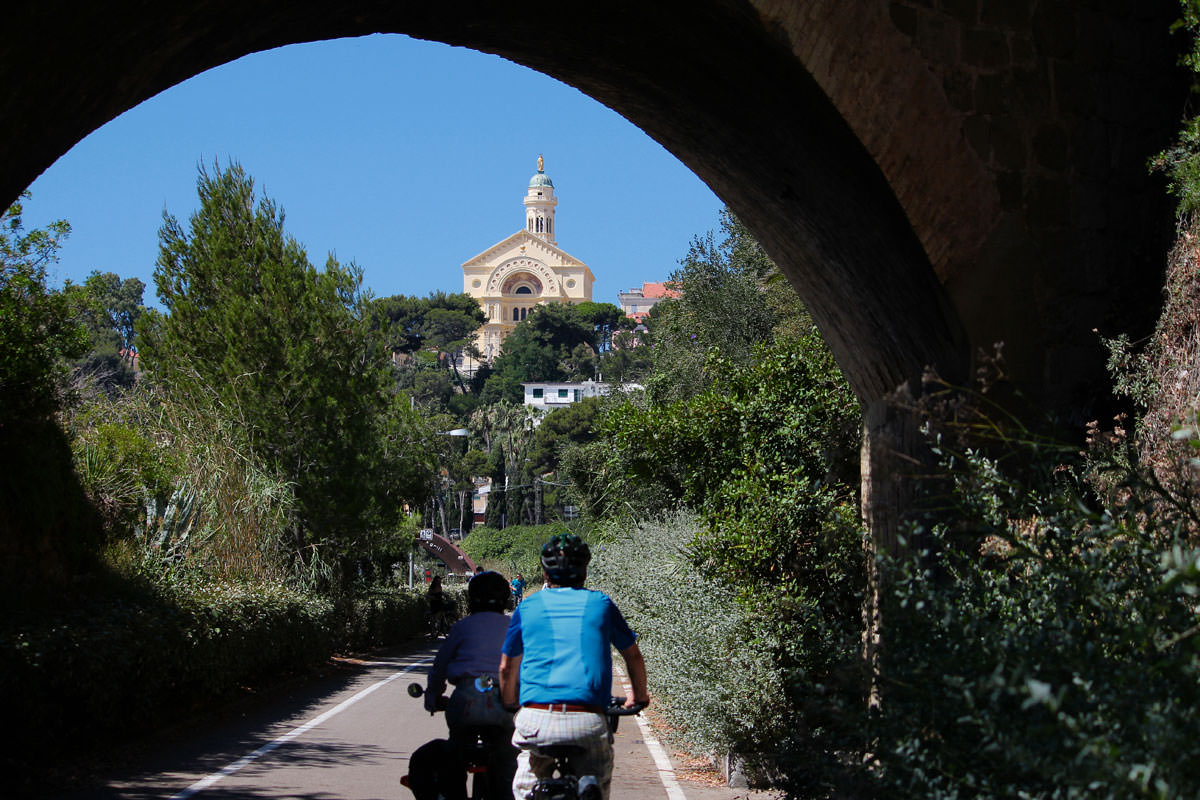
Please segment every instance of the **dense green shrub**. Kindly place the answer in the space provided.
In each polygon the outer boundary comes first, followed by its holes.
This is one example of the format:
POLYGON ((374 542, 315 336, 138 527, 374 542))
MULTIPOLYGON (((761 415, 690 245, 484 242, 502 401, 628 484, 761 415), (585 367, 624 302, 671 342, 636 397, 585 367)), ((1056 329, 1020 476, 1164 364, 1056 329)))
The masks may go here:
POLYGON ((56 261, 58 248, 70 229, 65 221, 54 222, 44 230, 24 231, 19 202, 0 212, 0 466, 0 604, 52 600, 68 589, 71 575, 90 568, 103 539, 103 526, 71 470, 70 447, 54 417, 64 406, 66 363, 87 351, 87 331, 73 319, 68 296, 47 286, 48 267, 56 261))
POLYGON ((654 578, 640 605, 662 615, 660 636, 671 645, 658 659, 685 687, 655 687, 670 694, 675 724, 704 749, 770 763, 797 794, 821 794, 846 787, 845 753, 862 749, 866 678, 861 657, 862 598, 867 582, 857 500, 860 406, 807 313, 748 232, 726 213, 721 244, 711 236, 696 241, 672 280, 682 295, 655 307, 653 375, 647 393, 604 403, 597 437, 563 452, 563 470, 588 518, 622 519, 633 533, 622 553, 635 580, 675 563, 685 583, 703 585, 702 599, 688 599, 696 608, 695 627, 670 594, 680 588, 654 578), (695 510, 690 522, 647 523, 673 507, 695 510), (730 670, 729 682, 693 666, 709 657, 730 670), (668 553, 655 550, 661 524, 670 529, 668 553), (687 693, 705 697, 703 703, 689 704, 687 693))
POLYGON ((845 752, 862 748, 863 676, 856 629, 836 620, 837 597, 816 591, 785 594, 765 590, 758 596, 739 595, 723 576, 705 571, 694 544, 706 523, 689 511, 679 511, 630 529, 610 523, 598 531, 590 582, 613 596, 639 637, 646 658, 651 691, 678 746, 702 755, 733 755, 746 761, 760 777, 770 775, 800 796, 820 796, 849 782, 843 762, 845 752))
MULTIPOLYGON (((1076 448, 1052 447, 1047 442, 962 436, 962 408, 954 425, 931 424, 931 437, 951 490, 937 492, 938 513, 911 533, 920 546, 909 558, 884 563, 883 636, 880 666, 881 709, 872 724, 881 791, 893 797, 1193 797, 1200 793, 1200 762, 1195 757, 1195 733, 1200 722, 1200 639, 1196 637, 1200 588, 1200 550, 1188 538, 1185 509, 1136 466, 1135 450, 1119 435, 1095 441, 1086 462, 1076 448), (1106 492, 1094 491, 1100 477, 1106 492)), ((966 425, 976 432, 1003 426, 966 425)))
MULTIPOLYGON (((750 349, 754 361, 742 364, 713 351, 706 363, 709 386, 663 406, 632 401, 606 407, 599 437, 565 461, 589 512, 638 518, 637 530, 659 510, 677 503, 696 510, 698 522, 684 539, 671 539, 675 547, 685 546, 694 570, 738 607, 747 627, 739 632, 746 650, 759 651, 772 666, 772 681, 754 679, 761 695, 754 705, 769 708, 772 723, 757 717, 743 728, 699 723, 687 726, 712 749, 771 760, 797 791, 816 792, 842 785, 842 752, 861 746, 860 708, 865 704, 865 677, 861 661, 861 619, 866 567, 856 501, 859 407, 818 334, 808 325, 750 349)), ((658 567, 650 551, 632 551, 628 567, 636 574, 658 567)), ((701 613, 709 627, 714 624, 706 604, 701 613)), ((731 704, 748 705, 748 698, 739 696, 731 704)))
POLYGON ((784 678, 773 657, 778 643, 762 640, 772 636, 738 603, 727 586, 700 573, 688 548, 703 524, 692 512, 680 511, 659 520, 641 523, 633 530, 603 529, 589 573, 589 585, 609 593, 639 636, 639 644, 647 663, 648 677, 656 708, 666 719, 675 741, 703 754, 724 754, 732 751, 758 752, 789 725, 786 706, 764 699, 782 696, 784 678))
MULTIPOLYGON (((336 601, 338 639, 334 640, 341 651, 356 651, 398 643, 425 631, 425 616, 428 609, 421 586, 411 590, 377 591, 359 596, 342 598, 336 601)), ((446 595, 457 610, 465 605, 464 592, 458 588, 447 588, 446 595)))
MULTIPOLYGON (((562 532, 566 529, 562 523, 533 526, 511 526, 501 529, 485 527, 475 527, 462 541, 462 550, 478 564, 501 572, 509 577, 518 572, 522 573, 527 582, 541 581, 542 572, 540 558, 541 547, 555 534, 562 532)), ((573 527, 573 531, 587 538, 584 532, 573 527)))
POLYGON ((123 730, 132 721, 161 721, 165 711, 202 702, 276 672, 303 669, 330 652, 332 608, 328 602, 274 585, 206 585, 153 589, 94 602, 59 615, 17 623, 9 620, 2 640, 6 696, 19 698, 29 721, 41 720, 38 730, 56 739, 62 735, 91 730, 102 737, 123 730))
MULTIPOLYGON (((755 362, 743 366, 714 353, 708 360, 710 388, 665 406, 630 400, 605 406, 598 438, 565 460, 584 508, 593 516, 645 518, 677 503, 696 509, 705 519, 698 552, 734 588, 757 594, 764 583, 794 592, 813 580, 832 586, 820 551, 858 550, 856 489, 860 408, 819 335, 812 329, 754 348, 755 362)), ((858 593, 852 581, 844 587, 852 596, 858 593)), ((850 598, 852 613, 857 615, 858 602, 850 598)))
POLYGON ((5 757, 41 761, 61 757, 64 742, 77 742, 73 750, 86 751, 109 740, 149 730, 236 695, 243 687, 268 685, 286 676, 302 673, 323 662, 335 651, 354 651, 402 641, 420 632, 425 624, 425 603, 419 592, 402 590, 335 602, 290 588, 279 582, 228 583, 178 580, 172 583, 146 584, 65 612, 5 622, 0 633, 0 689, 8 699, 9 722, 24 732, 20 745, 5 757))

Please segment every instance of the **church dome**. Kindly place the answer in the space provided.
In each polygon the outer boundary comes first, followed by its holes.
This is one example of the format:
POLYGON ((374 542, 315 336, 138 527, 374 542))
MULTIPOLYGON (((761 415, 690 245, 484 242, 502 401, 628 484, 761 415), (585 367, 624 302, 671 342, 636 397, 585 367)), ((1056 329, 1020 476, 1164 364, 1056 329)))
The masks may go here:
POLYGON ((553 189, 553 184, 549 177, 544 174, 544 159, 540 154, 537 160, 538 171, 530 180, 529 185, 529 189, 533 189, 546 187, 553 189))

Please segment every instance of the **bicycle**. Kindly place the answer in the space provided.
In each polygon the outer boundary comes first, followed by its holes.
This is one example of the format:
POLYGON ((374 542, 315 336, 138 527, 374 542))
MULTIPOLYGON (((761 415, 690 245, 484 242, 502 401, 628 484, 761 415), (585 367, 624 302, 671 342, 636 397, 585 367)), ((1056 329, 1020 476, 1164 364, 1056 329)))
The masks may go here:
MULTIPOLYGON (((600 800, 602 792, 596 776, 590 775, 580 776, 576 774, 570 763, 572 757, 585 751, 583 747, 569 744, 547 745, 537 750, 541 754, 554 759, 554 766, 550 776, 537 780, 525 800, 600 800)), ((613 696, 605 712, 610 732, 616 734, 620 717, 637 715, 646 706, 642 702, 629 707, 624 706, 626 698, 613 696)))
POLYGON ((427 617, 429 638, 435 640, 446 637, 453 622, 449 611, 444 609, 430 613, 427 617))
MULTIPOLYGON (((498 746, 509 742, 511 731, 493 726, 464 726, 455 732, 455 738, 450 740, 433 740, 426 747, 442 741, 441 755, 443 762, 448 759, 460 759, 471 782, 469 800, 488 800, 490 787, 488 764, 498 746)), ((418 682, 407 686, 407 693, 414 698, 421 698, 426 690, 418 682)), ((480 691, 487 691, 494 685, 490 677, 476 678, 476 684, 480 691)), ((438 711, 444 711, 448 702, 446 695, 437 698, 436 706, 438 711)), ((411 789, 410 774, 401 777, 401 784, 411 789)), ((505 797, 509 795, 506 780, 505 797)))

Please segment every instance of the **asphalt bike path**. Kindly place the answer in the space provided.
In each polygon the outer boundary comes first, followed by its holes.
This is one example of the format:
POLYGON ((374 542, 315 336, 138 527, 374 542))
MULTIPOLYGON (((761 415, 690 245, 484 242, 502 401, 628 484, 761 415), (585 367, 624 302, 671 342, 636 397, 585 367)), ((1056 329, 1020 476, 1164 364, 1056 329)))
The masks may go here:
MULTIPOLYGON (((428 642, 338 662, 340 668, 314 682, 291 686, 216 722, 141 744, 84 788, 64 793, 42 795, 63 800, 217 800, 266 798, 300 800, 412 800, 411 792, 399 783, 412 751, 429 740, 446 736, 442 715, 430 716, 420 700, 406 695, 408 683, 423 681, 438 645, 428 642)), ((643 717, 623 717, 614 742, 615 765, 611 800, 736 800, 767 795, 681 780, 668 752, 661 746, 643 717)), ((615 676, 614 691, 621 686, 624 676, 615 676)))
POLYGON ((422 646, 385 651, 363 659, 340 660, 333 671, 319 679, 268 691, 268 697, 212 722, 169 733, 161 746, 153 741, 140 743, 140 753, 126 753, 106 778, 94 781, 89 789, 58 796, 66 800, 121 798, 128 800, 172 800, 228 798, 295 798, 299 800, 411 800, 411 793, 398 783, 412 751, 426 741, 444 735, 446 725, 403 691, 409 682, 421 681, 437 647, 429 642, 422 646))

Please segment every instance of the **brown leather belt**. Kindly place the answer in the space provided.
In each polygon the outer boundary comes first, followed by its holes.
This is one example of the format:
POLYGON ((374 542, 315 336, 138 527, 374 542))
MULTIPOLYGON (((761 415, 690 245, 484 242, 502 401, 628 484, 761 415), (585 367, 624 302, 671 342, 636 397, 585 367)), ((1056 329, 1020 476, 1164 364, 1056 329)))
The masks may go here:
POLYGON ((579 712, 605 714, 607 710, 601 706, 566 703, 544 703, 526 702, 522 707, 557 712, 579 712))

